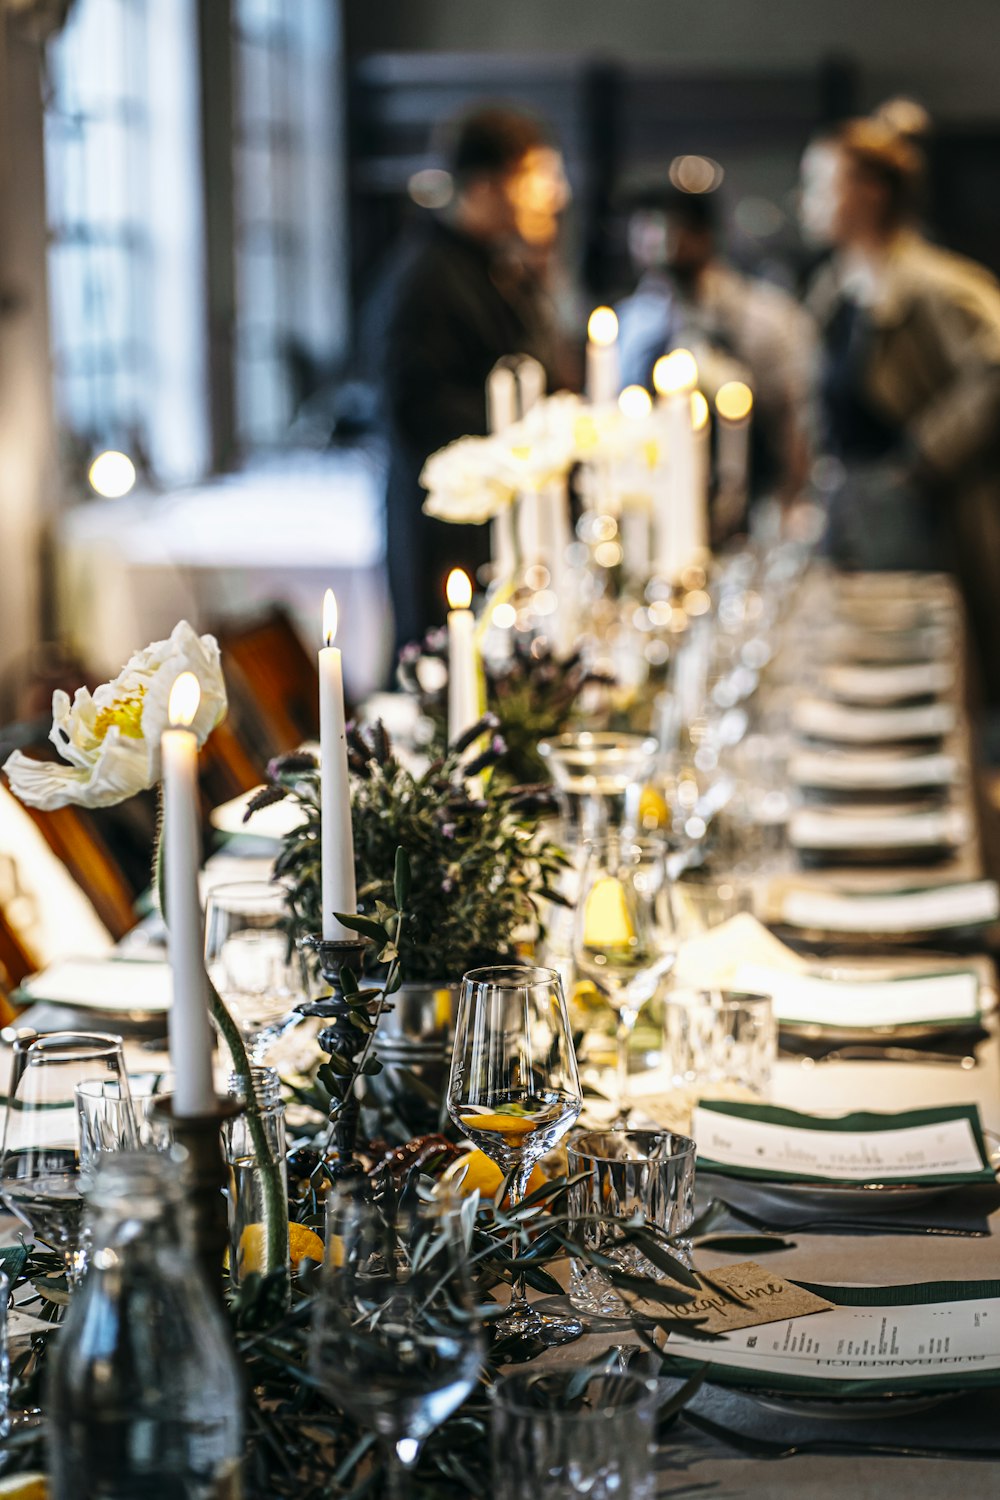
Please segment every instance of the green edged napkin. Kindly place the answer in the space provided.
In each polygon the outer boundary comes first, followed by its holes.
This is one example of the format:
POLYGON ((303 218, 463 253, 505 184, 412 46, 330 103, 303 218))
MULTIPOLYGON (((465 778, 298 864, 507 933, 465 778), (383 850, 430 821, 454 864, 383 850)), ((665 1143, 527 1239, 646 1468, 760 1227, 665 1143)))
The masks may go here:
POLYGON ((867 1184, 946 1186, 997 1183, 989 1158, 976 1105, 934 1107, 888 1114, 857 1112, 834 1118, 811 1115, 770 1105, 706 1100, 697 1104, 692 1124, 699 1170, 765 1182, 788 1182, 864 1188, 867 1184))

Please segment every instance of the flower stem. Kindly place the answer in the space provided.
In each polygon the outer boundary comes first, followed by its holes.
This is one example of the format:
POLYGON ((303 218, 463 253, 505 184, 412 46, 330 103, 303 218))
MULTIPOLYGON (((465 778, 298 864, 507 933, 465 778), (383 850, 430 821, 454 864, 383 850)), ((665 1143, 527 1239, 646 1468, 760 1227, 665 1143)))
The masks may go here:
MULTIPOLYGON (((274 1155, 260 1115, 260 1109, 252 1083, 252 1070, 241 1032, 206 972, 206 980, 212 1017, 230 1053, 235 1073, 246 1080, 244 1109, 260 1175, 264 1210, 265 1245, 264 1268, 266 1274, 287 1271, 284 1255, 287 1231, 287 1209, 280 1163, 274 1155)), ((154 882, 163 919, 168 925, 164 871, 162 797, 161 788, 161 806, 157 824, 154 857, 154 882)))

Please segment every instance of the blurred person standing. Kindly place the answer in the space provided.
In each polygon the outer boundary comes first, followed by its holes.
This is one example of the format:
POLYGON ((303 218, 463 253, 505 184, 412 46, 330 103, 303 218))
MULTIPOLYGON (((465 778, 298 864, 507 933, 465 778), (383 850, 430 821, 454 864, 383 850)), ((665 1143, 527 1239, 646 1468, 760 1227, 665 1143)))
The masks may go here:
POLYGON ((378 297, 384 333, 379 352, 380 376, 390 452, 386 504, 387 556, 398 649, 444 617, 446 574, 460 564, 472 575, 489 557, 489 528, 446 524, 424 515, 419 475, 428 455, 459 437, 487 433, 486 381, 499 359, 527 353, 542 363, 551 385, 560 384, 561 354, 544 281, 569 193, 561 155, 537 120, 509 107, 478 108, 453 125, 447 163, 454 189, 451 202, 405 242, 378 297))
POLYGON ((809 462, 808 413, 814 374, 815 334, 810 318, 790 295, 777 286, 739 272, 720 255, 715 194, 666 189, 649 194, 633 208, 628 227, 630 256, 640 276, 636 289, 619 307, 619 346, 623 384, 638 383, 651 388, 652 369, 658 357, 676 347, 690 347, 699 361, 699 385, 710 399, 725 380, 744 379, 754 391, 752 493, 774 492, 786 500, 797 496, 805 483, 809 462))
POLYGON ((834 562, 852 568, 955 569, 965 594, 989 699, 1000 704, 1000 477, 1000 286, 985 268, 930 244, 915 228, 923 176, 923 156, 914 141, 885 116, 851 121, 813 143, 803 159, 801 210, 805 232, 834 251, 810 290, 809 302, 822 331, 822 352, 818 396, 822 447, 833 463, 826 464, 827 548, 834 562))

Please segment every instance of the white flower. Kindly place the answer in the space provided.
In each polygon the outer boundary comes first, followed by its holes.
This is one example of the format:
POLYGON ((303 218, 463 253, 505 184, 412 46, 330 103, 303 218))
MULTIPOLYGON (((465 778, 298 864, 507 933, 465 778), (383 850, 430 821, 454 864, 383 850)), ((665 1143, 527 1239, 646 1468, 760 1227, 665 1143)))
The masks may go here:
POLYGON ((419 482, 428 492, 423 508, 425 513, 440 520, 455 524, 483 524, 511 503, 514 491, 499 438, 464 437, 435 452, 426 460, 419 482))
POLYGON ((23 802, 47 811, 75 803, 92 808, 112 805, 156 784, 160 778, 160 736, 168 724, 168 698, 175 679, 184 671, 193 672, 200 682, 201 700, 192 728, 201 746, 226 713, 227 701, 217 642, 209 635, 199 637, 187 621, 180 621, 168 640, 156 642, 134 655, 115 680, 99 687, 93 695, 85 687, 77 690, 71 705, 68 695, 60 689, 53 694, 53 722, 50 738, 68 764, 37 761, 15 750, 4 766, 12 790, 23 802))

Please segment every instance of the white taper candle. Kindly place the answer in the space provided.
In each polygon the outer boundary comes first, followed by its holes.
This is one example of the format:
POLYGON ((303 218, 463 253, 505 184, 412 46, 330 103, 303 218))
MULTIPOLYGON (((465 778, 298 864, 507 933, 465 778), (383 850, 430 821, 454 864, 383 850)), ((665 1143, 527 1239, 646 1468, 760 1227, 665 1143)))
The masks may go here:
POLYGON ((199 896, 200 847, 198 805, 198 742, 191 728, 200 702, 200 686, 193 672, 180 673, 171 690, 168 705, 169 728, 160 736, 164 813, 162 830, 168 947, 174 995, 169 1018, 169 1047, 175 1076, 173 1106, 178 1117, 195 1117, 211 1113, 215 1104, 213 1062, 214 1036, 209 1018, 202 915, 199 896))
POLYGON ((357 936, 336 919, 335 912, 353 913, 357 908, 349 770, 348 764, 341 650, 333 645, 337 628, 337 607, 333 590, 327 590, 324 601, 323 632, 326 644, 319 652, 321 812, 322 924, 324 939, 342 941, 357 936))

